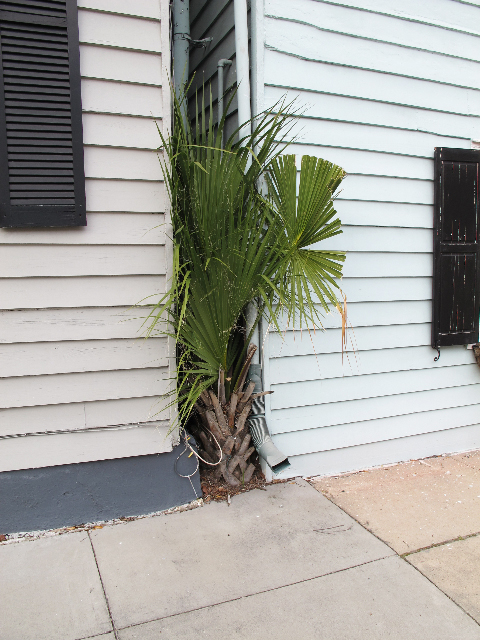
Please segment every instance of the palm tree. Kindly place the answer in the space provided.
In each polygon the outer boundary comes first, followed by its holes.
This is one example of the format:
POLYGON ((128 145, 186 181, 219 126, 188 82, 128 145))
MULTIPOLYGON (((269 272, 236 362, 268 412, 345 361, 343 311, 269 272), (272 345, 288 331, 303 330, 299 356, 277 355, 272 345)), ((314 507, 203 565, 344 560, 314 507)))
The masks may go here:
POLYGON ((264 315, 280 332, 280 316, 298 326, 321 327, 321 313, 338 304, 335 292, 345 256, 344 252, 320 250, 317 243, 342 232, 333 204, 334 195, 346 173, 340 167, 312 156, 303 156, 299 172, 294 155, 283 155, 294 114, 282 104, 258 119, 250 137, 235 141, 239 128, 221 148, 225 119, 215 128, 211 96, 208 110, 203 103, 194 128, 182 118, 182 103, 174 97, 174 125, 172 137, 161 140, 168 160, 162 166, 171 204, 174 253, 174 274, 169 288, 150 315, 147 335, 160 331, 174 336, 178 347, 177 382, 173 401, 178 402, 180 423, 185 424, 195 410, 202 426, 200 433, 202 455, 210 464, 219 460, 219 448, 224 452, 219 471, 232 484, 247 480, 253 470, 247 461, 252 452, 246 421, 251 406, 253 386, 244 387, 253 349, 248 349, 251 335, 245 335, 245 310, 249 302, 255 301, 256 323, 264 315))

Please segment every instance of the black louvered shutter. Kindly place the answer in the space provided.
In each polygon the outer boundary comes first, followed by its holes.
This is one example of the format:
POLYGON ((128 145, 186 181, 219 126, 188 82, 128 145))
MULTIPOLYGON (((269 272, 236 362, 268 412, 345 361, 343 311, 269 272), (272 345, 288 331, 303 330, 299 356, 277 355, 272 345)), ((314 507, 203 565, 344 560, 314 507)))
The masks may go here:
POLYGON ((443 346, 474 343, 478 342, 479 324, 480 281, 479 274, 479 207, 478 203, 479 187, 480 150, 437 148, 435 152, 435 212, 432 346, 436 348, 443 346))
POLYGON ((85 196, 77 8, 76 0, 0 0, 0 227, 58 227, 86 225, 85 196))

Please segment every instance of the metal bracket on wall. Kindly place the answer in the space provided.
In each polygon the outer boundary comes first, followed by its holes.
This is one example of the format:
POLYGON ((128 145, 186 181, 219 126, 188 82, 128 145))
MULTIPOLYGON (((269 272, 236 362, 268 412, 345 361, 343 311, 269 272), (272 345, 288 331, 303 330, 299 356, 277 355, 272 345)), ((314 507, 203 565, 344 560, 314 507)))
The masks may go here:
POLYGON ((440 358, 440 348, 438 347, 434 347, 437 351, 437 355, 434 359, 434 362, 437 362, 440 358))

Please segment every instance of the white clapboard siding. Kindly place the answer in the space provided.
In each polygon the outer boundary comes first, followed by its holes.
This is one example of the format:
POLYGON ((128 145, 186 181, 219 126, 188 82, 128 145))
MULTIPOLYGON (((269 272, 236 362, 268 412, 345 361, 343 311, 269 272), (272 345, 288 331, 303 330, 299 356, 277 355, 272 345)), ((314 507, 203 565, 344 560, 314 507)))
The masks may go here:
POLYGON ((462 346, 442 349, 439 361, 430 345, 434 152, 435 147, 469 148, 480 136, 480 4, 450 0, 401 1, 377 0, 266 0, 262 25, 264 50, 257 61, 255 92, 262 107, 270 108, 282 97, 295 100, 302 114, 292 132, 298 137, 288 151, 297 154, 297 167, 303 154, 320 156, 343 167, 348 172, 335 204, 344 233, 317 245, 318 249, 347 251, 342 278, 338 283, 347 298, 349 343, 342 363, 340 314, 333 312, 324 317, 325 332, 292 331, 291 322, 282 336, 273 331, 265 343, 265 385, 275 393, 266 399, 266 415, 276 443, 290 458, 292 466, 284 475, 335 473, 417 457, 480 447, 480 428, 477 416, 480 372, 471 352, 462 346))
POLYGON ((129 369, 157 367, 166 367, 168 363, 168 347, 166 338, 153 338, 146 340, 142 338, 136 339, 117 339, 103 340, 50 342, 46 345, 42 343, 28 343, 6 344, 0 345, 0 370, 2 378, 18 376, 29 376, 75 372, 119 370, 123 368, 128 361, 129 369))
POLYGON ((161 3, 157 0, 137 0, 133 3, 129 0, 78 0, 78 8, 87 9, 98 11, 104 11, 110 13, 116 13, 160 20, 161 18, 161 3))
POLYGON ((32 309, 65 307, 122 306, 139 304, 148 305, 155 304, 159 298, 159 294, 165 292, 165 276, 101 276, 95 277, 87 276, 85 277, 47 277, 4 279, 0 279, 0 309, 32 309))
POLYGON ((169 3, 163 0, 143 0, 133 3, 122 0, 82 0, 79 4, 79 22, 87 212, 87 227, 64 229, 0 229, 0 300, 2 331, 0 350, 0 436, 91 429, 88 433, 18 437, 0 440, 0 470, 18 469, 171 451, 173 439, 168 433, 175 413, 161 396, 172 386, 173 348, 171 340, 158 334, 146 342, 144 321, 171 277, 171 236, 168 206, 159 159, 161 142, 158 128, 167 136, 170 117, 169 64, 169 3), (117 425, 130 425, 126 430, 95 431, 117 425))
POLYGON ((128 83, 112 82, 102 80, 84 79, 82 83, 82 104, 85 111, 92 112, 114 114, 122 114, 158 118, 162 117, 162 89, 154 86, 136 85, 128 83))
POLYGON ((265 77, 268 84, 347 96, 351 96, 388 103, 412 106, 431 110, 463 114, 480 114, 480 95, 475 91, 466 92, 463 88, 399 75, 391 75, 368 69, 359 69, 356 57, 352 58, 350 65, 340 68, 334 64, 317 62, 292 56, 285 52, 265 49, 265 77), (317 82, 320 76, 321 83, 317 82))
MULTIPOLYGON (((343 224, 349 225, 364 226, 426 228, 431 229, 433 225, 433 215, 431 206, 425 205, 398 203, 368 202, 355 200, 349 201, 336 199, 335 207, 343 224)), ((314 154, 313 149, 311 155, 324 156, 329 159, 327 153, 323 153, 324 148, 314 154)))
MULTIPOLYGON (((402 253, 386 252, 382 253, 378 252, 354 252, 348 251, 347 258, 343 266, 343 276, 351 278, 374 277, 380 273, 385 277, 399 277, 403 276, 407 277, 430 276, 432 272, 433 262, 431 253, 402 253)), ((338 245, 341 246, 341 235, 338 245)))
MULTIPOLYGON (((292 130, 294 134, 298 135, 301 142, 307 142, 311 144, 322 144, 391 153, 399 153, 427 157, 433 157, 433 150, 435 146, 470 148, 470 139, 452 136, 453 137, 441 136, 431 133, 419 132, 411 130, 403 130, 395 127, 395 122, 388 130, 384 127, 358 124, 353 121, 349 122, 342 122, 310 119, 299 121, 292 130)), ((274 106, 270 104, 266 106, 274 106)))
POLYGON ((59 374, 5 378, 0 379, 0 408, 20 407, 95 401, 137 397, 156 396, 165 393, 169 386, 168 367, 143 369, 59 374))
MULTIPOLYGON (((356 353, 359 352, 359 368, 363 351, 391 349, 403 347, 413 347, 421 345, 430 345, 431 339, 431 323, 418 324, 406 324, 366 327, 356 327, 347 331, 347 348, 350 360, 354 363, 356 359, 356 353)), ((341 329, 327 329, 323 331, 290 331, 281 333, 273 332, 269 335, 269 352, 271 358, 286 358, 300 356, 319 356, 319 366, 323 368, 322 364, 323 354, 330 353, 338 353, 342 351, 342 334, 341 329)))
POLYGON ((297 167, 300 168, 302 155, 313 155, 322 158, 340 166, 349 174, 356 174, 385 176, 397 178, 407 178, 429 180, 433 180, 432 168, 430 159, 381 153, 370 151, 334 148, 320 145, 315 147, 307 144, 293 144, 288 147, 288 152, 296 154, 297 158, 297 167))
MULTIPOLYGON (((332 120, 353 121, 363 124, 391 127, 393 122, 398 128, 431 132, 449 136, 470 137, 472 133, 476 136, 480 135, 480 119, 473 119, 466 115, 460 115, 415 108, 409 108, 402 105, 393 105, 382 102, 299 90, 292 88, 289 92, 289 99, 295 98, 298 104, 305 107, 305 117, 332 120)), ((267 87, 266 92, 266 99, 273 103, 285 96, 285 89, 281 87, 267 87)))
MULTIPOLYGON (((431 252, 432 242, 432 233, 430 229, 421 229, 378 227, 364 227, 349 226, 342 229, 342 233, 320 242, 314 246, 319 249, 341 249, 345 251, 368 252, 420 253, 431 252)), ((345 179, 345 183, 352 179, 351 176, 345 179)))
POLYGON ((165 407, 165 400, 152 396, 88 402, 69 403, 39 406, 10 408, 0 410, 0 436, 14 435, 28 433, 43 433, 47 431, 64 431, 91 428, 104 428, 112 425, 135 424, 142 424, 153 421, 168 420, 169 412, 165 407))
MULTIPOLYGON (((377 302, 373 301, 363 302, 352 302, 347 298, 347 320, 350 333, 360 327, 407 324, 422 324, 431 322, 431 304, 429 300, 389 301, 377 302)), ((336 308, 331 308, 328 314, 318 305, 313 305, 319 315, 316 326, 320 326, 324 329, 342 328, 342 319, 336 308)), ((300 325, 297 318, 295 326, 286 317, 280 316, 279 326, 282 333, 295 332, 297 336, 301 337, 300 325)), ((302 325, 304 331, 309 327, 313 330, 311 323, 307 326, 302 325)), ((271 326, 270 330, 272 334, 274 330, 271 326)))
MULTIPOLYGON (((84 144, 88 145, 142 149, 157 149, 162 145, 155 120, 151 117, 129 117, 117 115, 90 113, 83 112, 83 130, 84 144)), ((157 121, 159 125, 162 123, 157 121)))
POLYGON ((401 416, 419 415, 421 419, 426 419, 430 412, 472 405, 478 409, 478 403, 480 387, 478 383, 464 386, 363 399, 334 403, 284 409, 272 411, 270 425, 273 434, 295 432, 299 429, 303 430, 316 429, 338 425, 401 416))
POLYGON ((86 201, 87 211, 117 211, 140 212, 165 212, 165 191, 163 182, 91 179, 86 178, 86 201))
POLYGON ((417 392, 443 388, 457 387, 479 383, 480 377, 477 364, 465 364, 456 366, 414 370, 408 370, 366 375, 349 376, 320 380, 305 381, 271 386, 275 392, 271 397, 271 410, 300 406, 315 405, 391 395, 417 392))
POLYGON ((298 21, 299 17, 301 21, 332 32, 349 34, 368 40, 379 40, 400 45, 404 47, 442 53, 446 55, 470 59, 480 62, 480 52, 478 46, 478 37, 457 31, 438 28, 423 24, 419 21, 399 21, 396 17, 383 15, 378 13, 369 16, 366 21, 364 11, 355 11, 348 7, 322 2, 313 3, 309 0, 267 0, 265 10, 267 15, 298 21))
POLYGON ((434 362, 435 351, 429 346, 416 346, 386 349, 376 349, 353 353, 349 353, 348 358, 344 356, 343 363, 337 352, 312 355, 302 355, 279 358, 272 363, 271 372, 271 384, 281 384, 291 382, 337 378, 344 378, 399 371, 438 369, 472 363, 473 357, 471 352, 465 349, 446 350, 442 355, 443 362, 434 362))
POLYGON ((460 64, 457 58, 439 55, 432 52, 399 47, 394 44, 368 40, 362 38, 319 30, 308 24, 299 24, 294 22, 265 17, 266 33, 266 46, 271 47, 313 60, 341 65, 352 65, 352 51, 355 50, 355 65, 364 68, 386 73, 430 80, 432 82, 441 82, 474 89, 478 89, 477 62, 463 59, 460 64))
POLYGON ((432 289, 432 279, 427 277, 405 278, 344 278, 339 283, 342 290, 346 295, 349 302, 368 302, 402 300, 430 300, 432 289))
POLYGON ((3 247, 0 256, 0 278, 18 278, 48 276, 118 275, 153 274, 160 275, 165 273, 165 246, 111 245, 44 245, 7 245, 3 247))
POLYGON ((93 147, 85 147, 85 176, 91 178, 108 178, 130 180, 146 180, 159 181, 163 180, 163 175, 159 157, 155 151, 148 151, 128 149, 93 147))
POLYGON ((338 425, 312 430, 296 432, 294 440, 288 434, 276 435, 275 443, 286 455, 293 456, 349 447, 387 440, 385 433, 394 432, 397 439, 449 429, 479 424, 478 419, 479 404, 452 409, 444 409, 405 416, 391 417, 387 419, 378 419, 344 425, 338 425))
POLYGON ((415 0, 404 0, 400 3, 393 4, 388 0, 331 0, 331 4, 343 5, 348 7, 357 8, 371 12, 377 12, 410 21, 422 22, 428 25, 434 25, 464 32, 480 35, 480 30, 478 26, 478 12, 476 8, 478 1, 472 0, 460 1, 463 5, 459 11, 457 6, 452 4, 452 0, 423 0, 420 6, 415 0))
POLYGON ((157 86, 161 86, 163 79, 161 56, 154 56, 133 51, 127 51, 89 45, 80 45, 81 74, 82 78, 113 80, 157 86))
POLYGON ((85 462, 95 460, 129 457, 133 455, 145 455, 166 452, 172 450, 171 439, 168 435, 168 424, 163 424, 77 433, 73 431, 62 434, 43 436, 27 436, 23 438, 12 438, 1 441, 0 456, 0 471, 7 471, 19 469, 26 469, 37 466, 52 466, 85 462))
POLYGON ((468 426, 409 437, 402 438, 321 452, 289 458, 291 465, 287 473, 283 472, 278 477, 293 477, 299 475, 309 476, 314 475, 333 475, 349 471, 358 471, 382 464, 387 464, 438 455, 448 452, 462 452, 480 448, 480 424, 468 426))
MULTIPOLYGON (((81 43, 93 44, 147 52, 161 54, 162 49, 161 26, 156 20, 143 20, 127 16, 113 15, 105 15, 99 12, 84 11, 79 10, 79 38, 81 43)), ((167 42, 163 45, 168 47, 167 42)))
POLYGON ((35 309, 16 311, 0 311, 0 324, 2 328, 0 335, 0 344, 39 342, 56 342, 78 340, 107 340, 125 338, 138 338, 143 336, 144 330, 142 326, 152 308, 147 307, 137 308, 133 307, 107 307, 103 308, 81 308, 35 309))
POLYGON ((0 235, 0 244, 30 245, 34 244, 43 245, 108 245, 163 245, 165 241, 165 219, 163 214, 139 213, 89 213, 87 226, 56 230, 55 234, 48 228, 16 229, 4 229, 0 235))

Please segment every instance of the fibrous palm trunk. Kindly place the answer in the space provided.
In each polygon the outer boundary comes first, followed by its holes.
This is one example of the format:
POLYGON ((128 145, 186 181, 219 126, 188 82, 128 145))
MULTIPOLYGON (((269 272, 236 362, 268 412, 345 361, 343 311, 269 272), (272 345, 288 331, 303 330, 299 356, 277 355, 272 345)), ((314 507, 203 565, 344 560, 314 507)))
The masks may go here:
POLYGON ((254 399, 265 393, 253 394, 255 383, 251 382, 245 383, 247 371, 256 348, 251 344, 236 390, 232 393, 227 403, 225 399, 224 373, 220 371, 218 395, 211 391, 204 391, 195 406, 201 422, 196 433, 200 456, 211 465, 216 465, 216 474, 219 479, 222 475, 228 484, 235 486, 249 482, 256 468, 249 460, 255 449, 251 444, 251 436, 248 429, 247 419, 250 413, 254 399))

